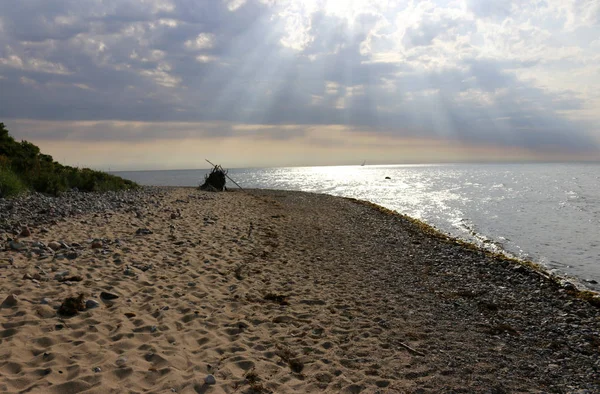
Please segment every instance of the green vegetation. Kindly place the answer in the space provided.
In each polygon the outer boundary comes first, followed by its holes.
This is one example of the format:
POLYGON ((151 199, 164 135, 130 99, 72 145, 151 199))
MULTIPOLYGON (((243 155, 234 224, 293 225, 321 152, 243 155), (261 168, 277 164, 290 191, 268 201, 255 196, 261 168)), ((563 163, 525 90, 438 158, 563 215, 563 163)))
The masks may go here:
POLYGON ((62 165, 54 160, 50 155, 42 154, 37 146, 26 141, 17 142, 8 132, 4 124, 0 122, 0 197, 6 197, 13 196, 27 190, 31 190, 52 195, 57 195, 69 189, 76 188, 81 191, 104 191, 129 189, 139 187, 136 183, 106 173, 85 168, 81 169, 62 165))

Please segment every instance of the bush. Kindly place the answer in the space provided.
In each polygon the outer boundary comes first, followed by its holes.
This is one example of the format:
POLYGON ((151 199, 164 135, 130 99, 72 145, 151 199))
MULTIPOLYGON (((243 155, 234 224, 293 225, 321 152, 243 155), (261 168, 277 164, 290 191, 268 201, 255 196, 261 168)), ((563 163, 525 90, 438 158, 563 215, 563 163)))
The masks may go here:
POLYGON ((26 141, 17 142, 9 134, 3 123, 0 123, 0 167, 6 174, 2 175, 6 184, 0 192, 0 196, 10 193, 15 193, 16 190, 23 190, 27 187, 38 192, 56 195, 73 188, 88 192, 130 189, 139 187, 136 183, 106 173, 85 168, 81 169, 62 165, 54 160, 50 155, 43 154, 37 146, 26 141))
POLYGON ((0 198, 5 198, 14 196, 24 192, 27 190, 25 186, 17 175, 9 169, 5 167, 0 167, 0 198))

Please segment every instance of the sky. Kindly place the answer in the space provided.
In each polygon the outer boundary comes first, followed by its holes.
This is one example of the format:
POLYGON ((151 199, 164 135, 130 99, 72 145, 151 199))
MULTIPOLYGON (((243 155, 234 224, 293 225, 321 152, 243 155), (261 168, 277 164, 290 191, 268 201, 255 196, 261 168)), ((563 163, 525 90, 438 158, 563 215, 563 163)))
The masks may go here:
POLYGON ((0 0, 0 119, 15 138, 29 140, 65 164, 112 170, 206 168, 205 158, 229 168, 244 167, 359 164, 425 163, 439 162, 600 160, 600 0, 391 1, 377 0, 0 0))

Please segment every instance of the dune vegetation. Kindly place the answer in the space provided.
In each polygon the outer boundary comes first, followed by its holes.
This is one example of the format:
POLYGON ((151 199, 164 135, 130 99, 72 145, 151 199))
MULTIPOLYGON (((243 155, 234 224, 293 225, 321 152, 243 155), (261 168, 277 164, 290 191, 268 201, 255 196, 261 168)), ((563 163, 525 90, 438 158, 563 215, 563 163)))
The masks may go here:
POLYGON ((100 192, 104 191, 129 189, 138 187, 137 183, 104 172, 85 168, 77 168, 63 165, 53 160, 52 156, 41 153, 39 147, 27 141, 17 142, 9 133, 4 124, 0 122, 0 197, 10 197, 28 191, 34 191, 52 195, 58 195, 68 190, 75 189, 87 192, 100 192))

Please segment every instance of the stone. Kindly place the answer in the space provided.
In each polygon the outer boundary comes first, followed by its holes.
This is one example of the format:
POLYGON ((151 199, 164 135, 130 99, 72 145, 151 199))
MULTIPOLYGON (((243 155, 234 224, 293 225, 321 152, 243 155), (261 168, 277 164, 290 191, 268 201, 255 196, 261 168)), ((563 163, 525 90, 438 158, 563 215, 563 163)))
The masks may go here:
POLYGON ((103 243, 102 240, 96 239, 92 241, 91 247, 94 249, 101 248, 103 247, 103 243))
POLYGON ((101 299, 106 300, 111 300, 119 298, 119 296, 112 293, 102 291, 100 294, 101 299))
POLYGON ((62 272, 55 274, 54 279, 60 281, 62 281, 65 277, 69 275, 69 271, 62 271, 62 272))
POLYGON ((211 374, 209 375, 207 375, 204 380, 206 385, 215 385, 216 383, 216 378, 211 374))
POLYGON ((31 231, 28 226, 23 226, 19 235, 22 237, 27 237, 31 236, 31 231))
POLYGON ((92 370, 95 374, 96 373, 102 372, 102 369, 99 367, 93 367, 92 370))
POLYGON ((136 231, 136 235, 147 235, 152 234, 154 233, 150 230, 146 228, 138 228, 136 231))
POLYGON ((47 246, 54 251, 56 251, 62 248, 62 245, 58 242, 54 241, 50 241, 47 246))
POLYGON ((85 303, 86 309, 92 309, 96 308, 100 306, 100 304, 99 302, 95 300, 89 299, 88 301, 87 299, 85 303))
POLYGON ((18 298, 16 295, 12 294, 8 295, 5 300, 0 305, 1 308, 11 308, 16 306, 18 302, 18 298))
POLYGON ((66 258, 70 260, 74 260, 75 259, 80 256, 79 255, 78 252, 74 251, 70 251, 66 253, 66 258))
POLYGON ((52 300, 49 298, 43 298, 40 303, 43 305, 48 305, 52 303, 52 300))
POLYGON ((9 247, 11 250, 20 251, 26 249, 26 245, 22 243, 16 242, 18 241, 11 240, 9 243, 9 247))
POLYGON ((134 276, 136 275, 134 271, 129 267, 127 266, 123 273, 124 275, 129 276, 134 276))

